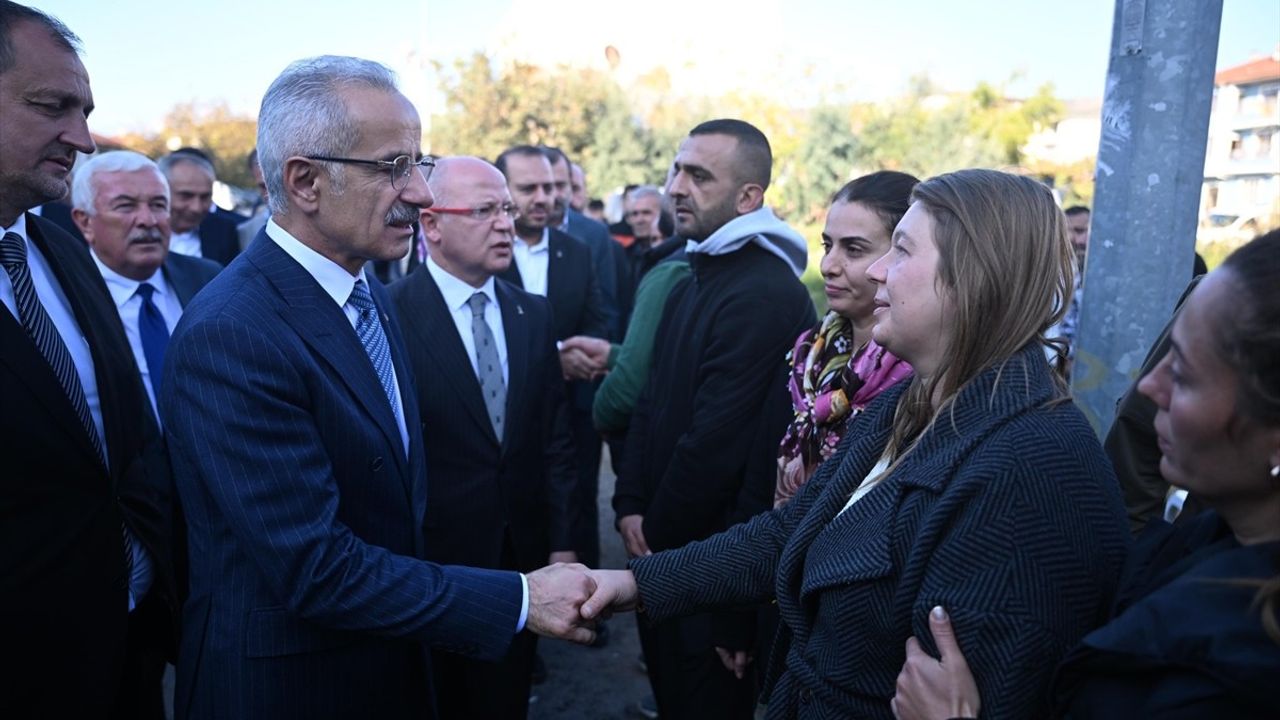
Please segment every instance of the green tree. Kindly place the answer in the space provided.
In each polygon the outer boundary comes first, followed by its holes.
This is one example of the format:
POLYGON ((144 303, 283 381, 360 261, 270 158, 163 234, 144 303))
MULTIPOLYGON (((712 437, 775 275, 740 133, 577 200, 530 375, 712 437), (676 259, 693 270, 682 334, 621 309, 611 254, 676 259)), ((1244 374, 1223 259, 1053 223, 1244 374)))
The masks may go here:
POLYGON ((153 133, 124 135, 120 139, 123 144, 153 158, 159 158, 173 148, 188 146, 200 148, 213 156, 218 179, 232 185, 248 188, 255 187, 255 182, 245 160, 256 144, 256 119, 250 116, 233 112, 224 101, 208 105, 185 103, 177 105, 166 114, 160 131, 153 133))

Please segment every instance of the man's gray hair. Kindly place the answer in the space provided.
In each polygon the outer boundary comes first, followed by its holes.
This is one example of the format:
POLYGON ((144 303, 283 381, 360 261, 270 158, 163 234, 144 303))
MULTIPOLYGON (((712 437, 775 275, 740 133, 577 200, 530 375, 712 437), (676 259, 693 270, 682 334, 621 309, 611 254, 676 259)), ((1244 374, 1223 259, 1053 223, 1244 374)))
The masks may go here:
POLYGON ((163 156, 156 164, 166 178, 170 177, 174 167, 181 164, 190 164, 195 166, 207 175, 211 181, 216 181, 216 170, 210 162, 194 154, 182 152, 176 152, 163 156))
POLYGON ((94 180, 99 173, 130 172, 141 170, 153 170, 163 186, 166 200, 170 193, 168 181, 155 162, 144 155, 133 151, 121 150, 96 154, 76 168, 71 189, 71 199, 73 207, 91 215, 96 213, 95 202, 96 190, 94 180))
POLYGON ((641 185, 632 189, 627 195, 628 200, 632 201, 646 197, 655 197, 661 202, 664 194, 654 185, 641 185))
MULTIPOLYGON (((290 157, 312 155, 343 156, 358 142, 359 131, 338 91, 345 87, 360 86, 398 93, 395 74, 382 64, 359 58, 327 55, 297 61, 288 66, 273 82, 264 96, 259 113, 257 137, 258 158, 268 193, 270 210, 273 215, 284 216, 288 208, 284 183, 284 163, 290 157)), ((342 180, 342 168, 329 163, 329 176, 340 192, 342 180)))

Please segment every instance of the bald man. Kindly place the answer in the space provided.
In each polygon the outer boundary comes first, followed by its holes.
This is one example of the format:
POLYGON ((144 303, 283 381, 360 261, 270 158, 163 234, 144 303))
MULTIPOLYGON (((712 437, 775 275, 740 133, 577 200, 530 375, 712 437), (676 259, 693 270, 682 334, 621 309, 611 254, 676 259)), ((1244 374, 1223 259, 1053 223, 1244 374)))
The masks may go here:
MULTIPOLYGON (((504 176, 494 166, 476 157, 439 159, 429 182, 436 203, 421 214, 429 254, 425 263, 389 290, 398 308, 416 386, 426 446, 428 489, 426 536, 427 559, 443 564, 530 572, 550 562, 573 561, 569 513, 575 474, 565 392, 549 301, 495 277, 511 264, 515 213, 504 176)), ((496 665, 438 651, 431 659, 441 718, 526 718, 535 641, 529 633, 518 636, 504 658, 496 665)))

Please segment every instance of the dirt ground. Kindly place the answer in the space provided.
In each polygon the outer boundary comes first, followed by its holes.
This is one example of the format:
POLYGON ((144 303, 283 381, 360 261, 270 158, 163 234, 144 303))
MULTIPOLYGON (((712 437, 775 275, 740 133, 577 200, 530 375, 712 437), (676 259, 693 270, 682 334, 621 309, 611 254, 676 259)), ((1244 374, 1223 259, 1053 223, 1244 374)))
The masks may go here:
MULTIPOLYGON (((609 643, 603 648, 582 647, 565 641, 543 639, 539 640, 539 651, 547 667, 548 679, 544 684, 534 686, 535 701, 530 705, 529 720, 613 720, 640 718, 634 710, 639 700, 650 692, 647 678, 639 667, 640 650, 633 613, 616 615, 608 621, 610 629, 609 643)), ((606 447, 600 475, 599 509, 602 565, 609 568, 619 568, 625 566, 625 553, 619 536, 613 527, 614 514, 610 503, 615 483, 606 447)))

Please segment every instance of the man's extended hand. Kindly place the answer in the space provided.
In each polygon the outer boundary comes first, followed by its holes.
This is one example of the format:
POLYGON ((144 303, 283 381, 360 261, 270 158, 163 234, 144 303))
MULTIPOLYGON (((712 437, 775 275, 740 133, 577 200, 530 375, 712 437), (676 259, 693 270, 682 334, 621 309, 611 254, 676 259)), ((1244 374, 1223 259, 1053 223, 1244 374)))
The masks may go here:
POLYGON ((578 564, 554 564, 526 575, 529 595, 529 608, 525 628, 540 635, 570 640, 582 644, 591 644, 595 639, 593 624, 583 619, 580 611, 581 605, 597 591, 596 584, 585 566, 578 564))
POLYGON ((624 542, 625 548, 630 557, 640 557, 652 554, 645 539, 643 531, 643 516, 637 514, 621 517, 618 522, 618 528, 624 542))
POLYGON ((633 573, 629 570, 587 570, 596 585, 595 593, 581 606, 580 613, 587 622, 602 616, 606 617, 615 611, 619 612, 633 610, 639 600, 638 589, 633 573))
POLYGON ((548 565, 554 565, 558 563, 571 564, 579 562, 576 551, 556 551, 549 554, 548 565))
POLYGON ((582 352, 595 364, 603 369, 607 368, 609 358, 612 348, 611 343, 604 339, 587 336, 573 336, 561 342, 561 349, 576 349, 582 352))
POLYGON ((605 364, 596 362, 580 348, 563 345, 560 351, 560 361, 563 375, 566 380, 590 380, 605 371, 605 364))

